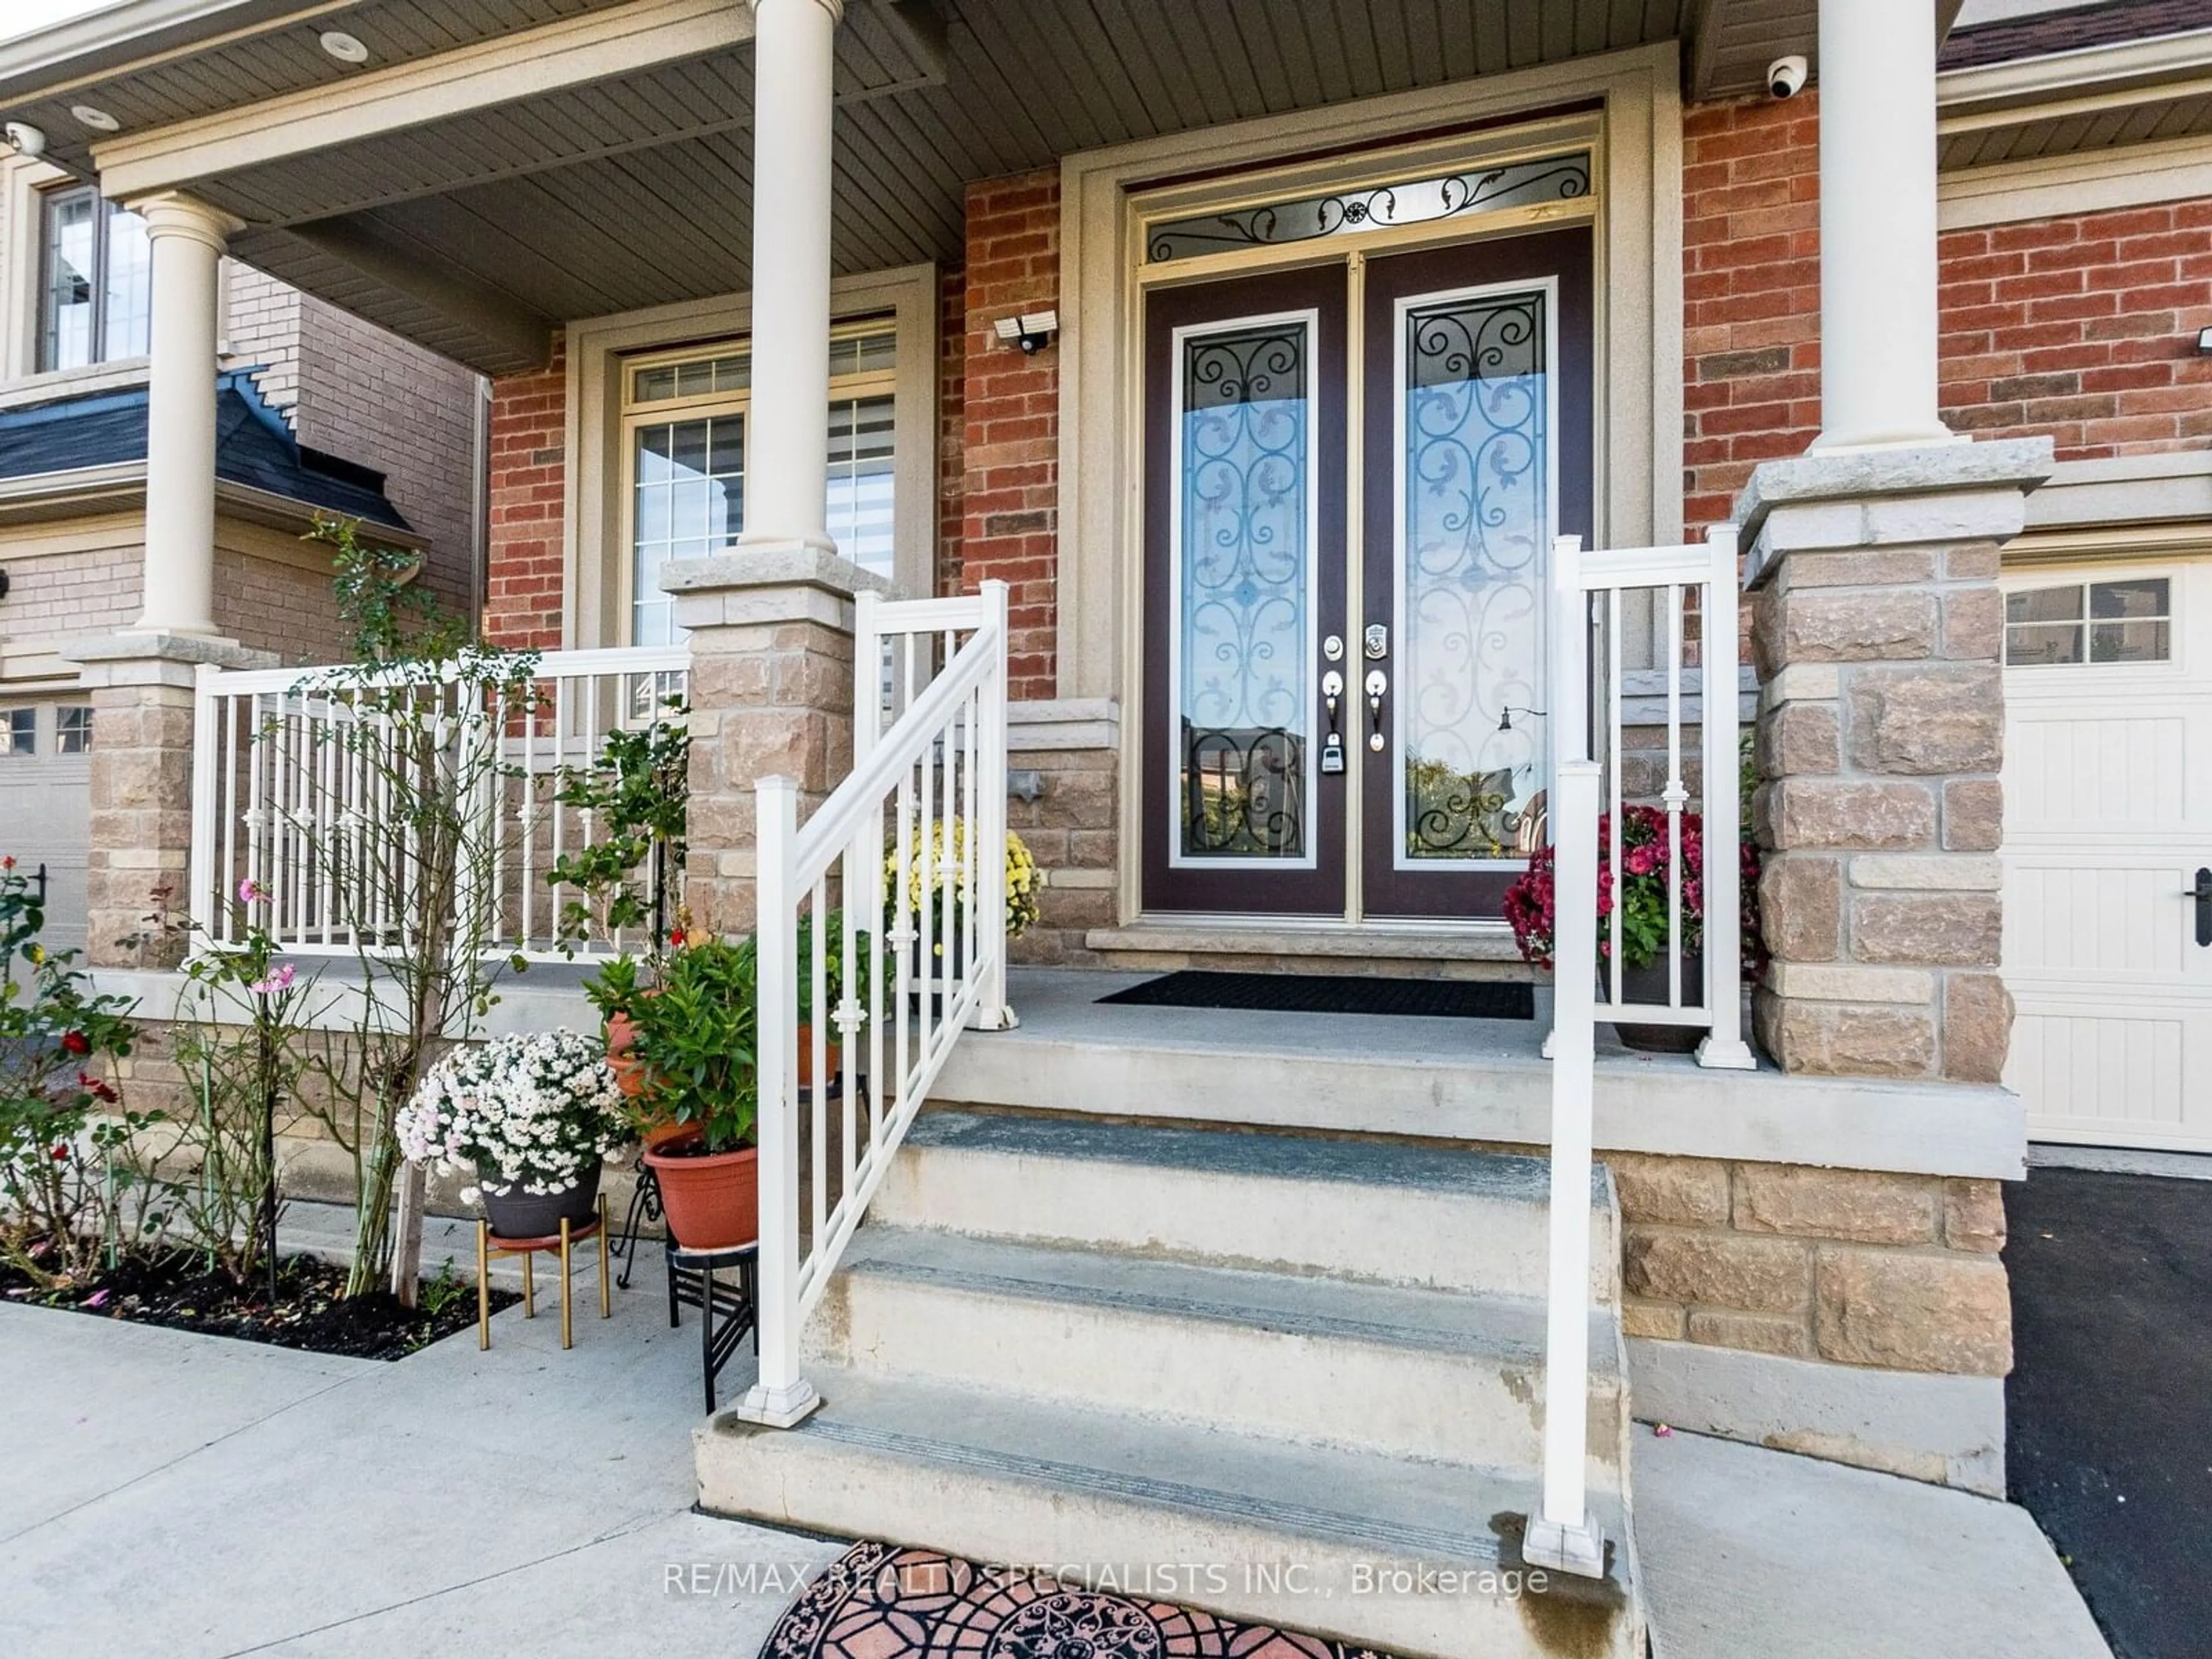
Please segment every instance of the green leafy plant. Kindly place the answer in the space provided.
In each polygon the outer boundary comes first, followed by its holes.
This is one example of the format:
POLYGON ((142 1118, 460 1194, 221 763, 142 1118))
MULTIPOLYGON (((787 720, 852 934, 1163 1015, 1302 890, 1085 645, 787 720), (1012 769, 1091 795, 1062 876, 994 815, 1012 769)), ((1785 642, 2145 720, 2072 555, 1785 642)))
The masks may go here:
POLYGON ((649 1124, 694 1124, 701 1127, 708 1152, 735 1151, 753 1144, 757 1109, 757 957, 750 939, 738 944, 708 939, 668 953, 651 994, 636 996, 625 1010, 636 1029, 631 1054, 641 1067, 643 1085, 640 1104, 649 1124))
POLYGON ((101 1073, 131 1053, 135 1039, 131 999, 94 994, 70 951, 48 951, 40 940, 46 921, 42 890, 23 876, 13 857, 0 857, 0 1256, 46 1288, 83 1280, 160 1225, 159 1214, 146 1208, 157 1193, 133 1158, 133 1141, 159 1115, 123 1111, 117 1089, 101 1073))
POLYGON ((564 772, 557 796, 562 805, 590 814, 597 838, 589 847, 561 854, 544 878, 557 892, 570 889, 582 895, 563 902, 558 923, 559 941, 571 955, 595 933, 611 939, 629 930, 647 929, 655 956, 668 941, 671 918, 680 918, 688 815, 690 737, 684 720, 689 712, 680 699, 670 698, 662 716, 646 727, 608 732, 592 765, 564 772))

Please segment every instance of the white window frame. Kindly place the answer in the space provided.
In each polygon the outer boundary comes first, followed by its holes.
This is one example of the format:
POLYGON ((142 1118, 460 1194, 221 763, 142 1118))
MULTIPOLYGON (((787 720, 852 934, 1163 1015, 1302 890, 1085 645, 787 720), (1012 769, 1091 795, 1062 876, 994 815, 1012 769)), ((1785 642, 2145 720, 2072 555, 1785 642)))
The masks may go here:
POLYGON ((2115 561, 2112 568, 2027 567, 2004 571, 2000 586, 2008 612, 2001 643, 2000 663, 2004 673, 2032 676, 2038 679, 2093 673, 2100 682, 2112 677, 2168 678, 2187 672, 2185 654, 2188 646, 2184 627, 2187 574, 2186 567, 2162 563, 2121 566, 2115 561), (2146 662, 2096 661, 2089 653, 2093 645, 2088 630, 2100 620, 2090 616, 2090 590, 2099 585, 2164 580, 2167 585, 2168 653, 2163 659, 2146 662), (2082 659, 2069 663, 2013 662, 2010 659, 2009 599, 2014 594, 2072 587, 2082 593, 2082 659))
MULTIPOLYGON (((567 331, 565 458, 570 486, 565 495, 562 644, 568 649, 618 646, 629 641, 630 623, 626 377, 631 369, 665 354, 690 356, 714 343, 739 341, 750 335, 750 295, 732 295, 572 323, 567 331)), ((849 321, 890 318, 897 333, 894 392, 894 586, 902 597, 926 597, 934 592, 938 531, 938 272, 930 264, 835 279, 831 292, 833 332, 849 321)), ((683 400, 669 399, 651 408, 678 408, 683 400)))
MULTIPOLYGON (((750 337, 742 337, 624 357, 621 363, 622 438, 619 458, 622 495, 623 595, 620 605, 624 643, 632 643, 638 598, 635 587, 637 434, 645 428, 702 419, 742 418, 745 422, 746 477, 750 478, 751 387, 642 400, 635 393, 638 376, 654 368, 733 356, 750 356, 750 337)), ((892 368, 831 374, 829 404, 890 397, 896 406, 900 373, 896 362, 892 368)), ((890 332, 896 343, 896 319, 880 315, 833 325, 830 344, 890 332)), ((895 562, 896 558, 896 490, 898 431, 894 413, 895 562)), ((829 437, 824 408, 824 443, 829 437)))

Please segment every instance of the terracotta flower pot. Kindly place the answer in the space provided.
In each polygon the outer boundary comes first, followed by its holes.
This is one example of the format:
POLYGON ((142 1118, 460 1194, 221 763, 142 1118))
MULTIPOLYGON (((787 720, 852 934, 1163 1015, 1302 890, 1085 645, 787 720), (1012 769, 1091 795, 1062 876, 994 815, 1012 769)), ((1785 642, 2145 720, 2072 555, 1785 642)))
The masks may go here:
POLYGON ((608 1060, 623 1095, 634 1100, 641 1095, 646 1084, 642 1063, 632 1054, 638 1036, 636 1025, 627 1014, 618 1012, 610 1016, 604 1027, 608 1060))
POLYGON ((759 1235, 757 1149, 710 1154, 698 1151, 703 1136, 696 1125, 685 1124, 664 1136, 649 1137, 642 1161, 656 1173, 667 1226, 680 1247, 698 1251, 731 1249, 756 1242, 759 1235))

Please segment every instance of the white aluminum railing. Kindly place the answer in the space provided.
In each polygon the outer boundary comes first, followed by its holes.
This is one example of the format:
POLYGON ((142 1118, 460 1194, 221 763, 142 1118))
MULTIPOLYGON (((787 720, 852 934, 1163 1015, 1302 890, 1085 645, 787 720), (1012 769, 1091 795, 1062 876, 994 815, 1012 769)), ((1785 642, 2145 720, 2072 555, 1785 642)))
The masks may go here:
POLYGON ((1601 1020, 1702 1027, 1699 1065, 1746 1070, 1756 1063, 1741 1036, 1737 559, 1735 531, 1729 526, 1711 532, 1703 546, 1583 552, 1578 538, 1559 538, 1553 548, 1553 712, 1557 754, 1549 817, 1554 858, 1553 1077, 1547 1331, 1542 1500, 1523 1543, 1530 1562, 1595 1577, 1604 1573, 1604 1540, 1588 1508, 1586 1486, 1590 1184, 1593 1145, 1595 1027, 1601 1020), (1626 982, 1621 892, 1626 817, 1630 807, 1650 807, 1663 819, 1667 933, 1664 1000, 1631 1000, 1626 982), (1649 619, 1665 699, 1656 749, 1640 751, 1662 761, 1656 789, 1641 800, 1631 781, 1629 725, 1624 720, 1630 623, 1649 619), (1686 872, 1687 732, 1693 725, 1702 751, 1701 868, 1695 878, 1686 872), (1702 973, 1690 973, 1683 924, 1690 880, 1701 883, 1702 973), (1697 706, 1685 706, 1686 620, 1700 620, 1697 706), (1601 869, 1613 902, 1600 915, 1601 869))
MULTIPOLYGON (((451 881, 455 906, 479 907, 448 936, 501 957, 562 958, 562 911, 583 895, 547 881, 556 861, 604 838, 592 812, 562 802, 562 783, 595 764, 608 731, 647 726, 684 697, 690 654, 684 646, 520 654, 508 675, 489 657, 434 680, 346 666, 227 672, 205 665, 198 671, 189 909, 202 944, 219 950, 240 943, 236 893, 249 879, 265 897, 253 913, 289 954, 392 953, 409 949, 422 882, 451 881), (406 822, 405 798, 422 767, 434 765, 473 789, 474 831, 454 870, 428 869, 419 831, 406 822)), ((617 933, 584 940, 585 951, 619 951, 645 943, 617 933)))
POLYGON ((781 1428, 797 1424, 820 1402, 799 1366, 799 1335, 928 1091, 963 1029, 1005 1029, 1014 1022, 1006 1003, 1006 588, 991 580, 976 597, 888 603, 863 593, 856 605, 854 769, 803 826, 796 825, 797 784, 777 776, 757 783, 757 1053, 760 1207, 758 1381, 736 1408, 740 1418, 781 1428), (880 726, 887 688, 900 714, 886 732, 880 726), (802 987, 812 1017, 801 1024, 802 987))

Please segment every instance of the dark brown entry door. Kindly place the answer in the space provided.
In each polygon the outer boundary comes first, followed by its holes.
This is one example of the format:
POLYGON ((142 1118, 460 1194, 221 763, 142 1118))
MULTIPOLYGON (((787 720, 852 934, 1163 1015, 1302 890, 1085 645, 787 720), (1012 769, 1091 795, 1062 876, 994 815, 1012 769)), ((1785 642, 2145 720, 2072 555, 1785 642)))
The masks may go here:
POLYGON ((1589 233, 1578 228, 1397 254, 1155 292, 1147 297, 1144 358, 1143 893, 1147 909, 1225 914, 1490 918, 1540 830, 1550 756, 1544 674, 1547 556, 1555 532, 1589 532, 1591 497, 1591 270, 1589 233), (1348 319, 1356 302, 1363 324, 1360 361, 1348 358, 1348 319), (1346 542, 1358 485, 1358 581, 1346 542), (1362 453, 1352 456, 1346 427, 1357 410, 1362 453))
POLYGON ((1545 836, 1542 806, 1551 762, 1546 669, 1551 541, 1559 533, 1591 534, 1592 343, 1590 233, 1578 228, 1370 259, 1364 276, 1364 477, 1362 619, 1361 857, 1363 911, 1376 917, 1498 917, 1505 890, 1545 836), (1382 696, 1379 720, 1366 693, 1370 680, 1382 696))
POLYGON ((1343 635, 1346 585, 1346 285, 1344 267, 1335 264, 1153 294, 1147 305, 1145 359, 1145 901, 1149 908, 1339 915, 1345 906, 1346 735, 1330 750, 1320 666, 1324 640, 1343 635))

